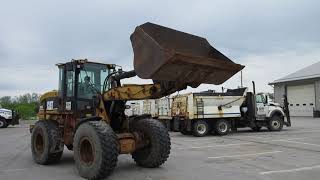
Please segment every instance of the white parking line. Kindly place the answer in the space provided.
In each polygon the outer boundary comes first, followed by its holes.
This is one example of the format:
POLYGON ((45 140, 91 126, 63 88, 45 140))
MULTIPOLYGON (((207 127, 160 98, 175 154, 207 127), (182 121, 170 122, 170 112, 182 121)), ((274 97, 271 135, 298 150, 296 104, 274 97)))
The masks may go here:
POLYGON ((175 149, 197 149, 208 148, 221 147, 236 146, 242 145, 255 144, 251 142, 248 143, 243 143, 227 144, 216 145, 210 146, 195 146, 191 147, 177 148, 175 149))
POLYGON ((300 144, 314 146, 320 147, 320 145, 318 144, 308 143, 295 141, 289 140, 281 140, 282 142, 286 142, 300 144))
POLYGON ((289 139, 280 139, 276 140, 278 139, 270 140, 269 141, 267 140, 262 142, 268 142, 281 141, 285 141, 298 140, 307 139, 305 138, 291 138, 289 139))
POLYGON ((198 139, 193 139, 189 140, 191 139, 187 140, 182 140, 185 142, 194 142, 203 141, 214 140, 221 139, 219 138, 196 138, 198 139))
POLYGON ((256 153, 246 154, 236 155, 224 156, 208 157, 210 159, 214 159, 229 158, 240 157, 255 156, 270 154, 280 153, 284 151, 271 151, 269 152, 256 153))
POLYGON ((320 168, 320 165, 315 165, 317 166, 305 167, 298 168, 292 169, 282 170, 274 171, 270 171, 260 172, 260 175, 265 175, 272 174, 281 173, 296 172, 309 170, 316 169, 320 168))

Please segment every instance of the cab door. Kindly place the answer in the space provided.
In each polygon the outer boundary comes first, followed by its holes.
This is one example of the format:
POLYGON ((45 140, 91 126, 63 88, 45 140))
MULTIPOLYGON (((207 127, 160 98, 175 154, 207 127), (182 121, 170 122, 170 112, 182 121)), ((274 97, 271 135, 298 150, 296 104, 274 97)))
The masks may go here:
POLYGON ((258 94, 257 96, 256 94, 256 99, 257 115, 257 119, 263 118, 263 120, 266 116, 268 112, 268 107, 266 101, 266 99, 263 94, 258 94))

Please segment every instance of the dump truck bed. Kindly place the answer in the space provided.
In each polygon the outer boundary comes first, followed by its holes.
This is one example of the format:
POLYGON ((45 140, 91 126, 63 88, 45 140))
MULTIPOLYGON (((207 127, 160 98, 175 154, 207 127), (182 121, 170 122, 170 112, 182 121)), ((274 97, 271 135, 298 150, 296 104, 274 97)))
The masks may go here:
POLYGON ((240 107, 245 100, 246 89, 244 89, 236 93, 210 93, 206 92, 198 93, 191 93, 177 96, 173 98, 172 109, 172 116, 181 117, 187 119, 205 119, 224 118, 228 118, 241 117, 240 107))

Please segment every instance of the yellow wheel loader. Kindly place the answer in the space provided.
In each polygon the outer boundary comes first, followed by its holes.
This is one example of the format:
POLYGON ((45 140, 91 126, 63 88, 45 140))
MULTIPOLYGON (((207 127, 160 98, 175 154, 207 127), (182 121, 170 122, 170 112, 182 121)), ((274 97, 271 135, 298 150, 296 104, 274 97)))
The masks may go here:
POLYGON ((202 83, 221 84, 244 67, 233 62, 214 48, 203 38, 150 23, 146 23, 137 27, 131 36, 131 40, 134 53, 134 70, 126 72, 116 65, 91 62, 87 60, 75 60, 57 65, 59 69, 59 90, 45 93, 41 96, 38 116, 40 120, 30 127, 31 134, 31 148, 34 161, 39 164, 47 164, 56 163, 60 160, 65 146, 74 152, 74 158, 77 170, 82 177, 89 179, 99 179, 107 177, 115 168, 119 154, 131 154, 137 165, 150 168, 158 167, 166 161, 170 153, 170 137, 166 128, 158 121, 146 116, 126 117, 124 113, 126 107, 125 103, 129 100, 136 100, 160 98, 186 88, 187 86, 196 87, 202 83), (121 84, 122 79, 137 76, 141 78, 153 80, 153 84, 121 84))

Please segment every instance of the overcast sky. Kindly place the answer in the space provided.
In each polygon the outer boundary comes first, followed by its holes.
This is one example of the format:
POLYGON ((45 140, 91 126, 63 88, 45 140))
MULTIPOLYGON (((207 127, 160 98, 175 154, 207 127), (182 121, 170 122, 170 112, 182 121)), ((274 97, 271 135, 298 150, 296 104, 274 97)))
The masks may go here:
MULTIPOLYGON (((69 61, 73 58, 85 58, 106 63, 114 63, 123 66, 125 70, 131 70, 133 66, 133 55, 129 37, 135 27, 146 22, 152 22, 207 38, 211 45, 226 55, 235 62, 246 66, 243 71, 244 85, 251 86, 251 80, 256 81, 258 91, 273 92, 272 87, 266 84, 320 60, 320 10, 320 1, 314 0, 268 0, 216 1, 212 0, 204 1, 189 1, 185 0, 167 1, 163 0, 159 1, 134 1, 78 0, 74 1, 68 0, 30 0, 26 1, 10 0, 1 0, 0 5, 0 96, 9 95, 13 96, 29 92, 42 93, 46 91, 56 89, 58 85, 58 77, 56 63, 69 61)), ((235 88, 240 85, 240 72, 222 85, 227 88, 235 88)), ((203 85, 196 90, 215 89, 220 90, 221 86, 203 85)), ((134 78, 131 82, 136 83, 134 78)))

